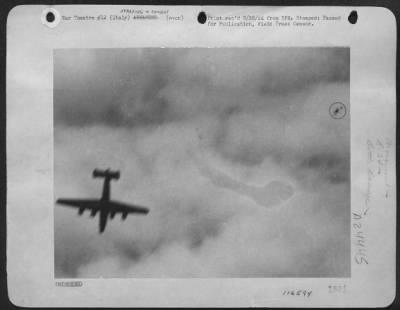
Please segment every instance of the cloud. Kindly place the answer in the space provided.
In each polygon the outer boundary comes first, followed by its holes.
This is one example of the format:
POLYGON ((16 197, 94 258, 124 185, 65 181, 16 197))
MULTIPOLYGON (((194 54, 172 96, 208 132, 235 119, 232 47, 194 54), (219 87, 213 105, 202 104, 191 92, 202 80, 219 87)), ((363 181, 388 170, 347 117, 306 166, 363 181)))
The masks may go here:
POLYGON ((55 111, 55 119, 57 123, 75 126, 81 126, 97 124, 112 126, 157 126, 165 122, 191 117, 205 113, 213 113, 221 116, 228 115, 239 109, 248 110, 258 109, 262 106, 267 109, 285 108, 285 102, 279 96, 303 91, 317 84, 349 82, 349 50, 345 48, 320 48, 310 49, 298 48, 276 49, 222 49, 64 49, 55 51, 55 100, 57 104, 55 111), (272 96, 267 103, 262 99, 272 96))
POLYGON ((257 186, 251 185, 241 182, 222 172, 212 168, 203 162, 199 162, 198 167, 201 174, 207 178, 217 187, 228 189, 237 193, 240 195, 246 196, 263 206, 267 207, 276 205, 283 201, 288 199, 294 195, 293 187, 289 184, 277 181, 273 181, 263 186, 257 186))
POLYGON ((99 197, 102 184, 90 178, 93 168, 112 168, 121 170, 121 179, 112 185, 113 199, 149 206, 151 212, 146 216, 130 216, 124 223, 116 218, 108 223, 104 234, 98 235, 98 219, 85 214, 79 218, 73 210, 56 206, 55 219, 55 261, 57 277, 303 277, 348 276, 350 267, 349 127, 348 117, 336 121, 329 116, 329 105, 338 100, 349 106, 348 48, 301 48, 257 49, 166 49, 56 50, 55 58, 55 197, 99 197))

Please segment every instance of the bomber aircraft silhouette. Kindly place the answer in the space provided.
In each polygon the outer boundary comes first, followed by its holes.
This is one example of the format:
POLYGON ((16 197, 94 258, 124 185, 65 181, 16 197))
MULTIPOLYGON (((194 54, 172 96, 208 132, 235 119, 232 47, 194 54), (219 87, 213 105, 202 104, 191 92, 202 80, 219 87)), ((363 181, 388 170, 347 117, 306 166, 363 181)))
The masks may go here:
POLYGON ((122 221, 126 219, 127 215, 131 213, 145 214, 149 213, 149 209, 144 207, 122 203, 110 199, 110 181, 114 179, 118 180, 120 176, 119 171, 101 170, 95 169, 93 172, 93 178, 104 178, 102 197, 99 199, 58 199, 56 203, 79 209, 78 214, 82 215, 86 209, 91 210, 91 216, 94 217, 100 211, 99 224, 99 232, 100 234, 104 232, 107 223, 108 215, 112 220, 117 212, 122 214, 122 221))

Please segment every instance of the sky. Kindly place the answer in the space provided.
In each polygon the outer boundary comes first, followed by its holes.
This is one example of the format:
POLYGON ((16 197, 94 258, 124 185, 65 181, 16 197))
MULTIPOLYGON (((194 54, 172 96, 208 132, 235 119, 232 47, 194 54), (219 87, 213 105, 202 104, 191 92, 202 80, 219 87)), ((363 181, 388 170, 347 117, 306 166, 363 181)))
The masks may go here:
POLYGON ((129 49, 59 49, 54 51, 54 184, 55 198, 100 198, 102 181, 90 178, 94 168, 120 170, 121 179, 111 184, 112 199, 145 206, 150 209, 149 215, 131 215, 123 222, 118 215, 107 223, 106 232, 98 235, 98 216, 91 218, 88 211, 79 217, 76 210, 55 205, 55 277, 108 278, 256 277, 350 277, 350 138, 349 113, 340 120, 329 116, 329 106, 335 102, 343 102, 349 111, 349 48, 133 48, 129 49))

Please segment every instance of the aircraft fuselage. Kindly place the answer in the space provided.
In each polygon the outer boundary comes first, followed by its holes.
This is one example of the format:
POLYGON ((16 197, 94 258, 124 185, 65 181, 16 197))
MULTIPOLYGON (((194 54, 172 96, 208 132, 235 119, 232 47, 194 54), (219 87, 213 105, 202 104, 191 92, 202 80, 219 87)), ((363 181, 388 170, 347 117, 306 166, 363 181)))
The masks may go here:
MULTIPOLYGON (((102 174, 100 177, 104 177, 104 181, 102 195, 100 202, 100 210, 99 227, 99 231, 100 233, 104 232, 107 222, 108 217, 111 210, 110 209, 109 200, 110 202, 110 184, 111 180, 115 178, 119 179, 119 174, 118 177, 108 174, 108 170, 106 170, 104 176, 102 174)), ((94 177, 99 177, 96 176, 94 173, 94 177)))

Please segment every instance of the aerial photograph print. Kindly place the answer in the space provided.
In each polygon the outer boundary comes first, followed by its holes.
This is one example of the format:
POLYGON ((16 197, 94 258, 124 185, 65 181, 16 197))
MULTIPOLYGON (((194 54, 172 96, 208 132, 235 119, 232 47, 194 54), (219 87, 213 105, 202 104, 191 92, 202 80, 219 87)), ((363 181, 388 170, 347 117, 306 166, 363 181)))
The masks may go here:
POLYGON ((350 236, 350 50, 346 47, 306 47, 192 48, 86 48, 54 50, 54 270, 56 278, 301 278, 329 277, 346 278, 351 277, 350 236))

